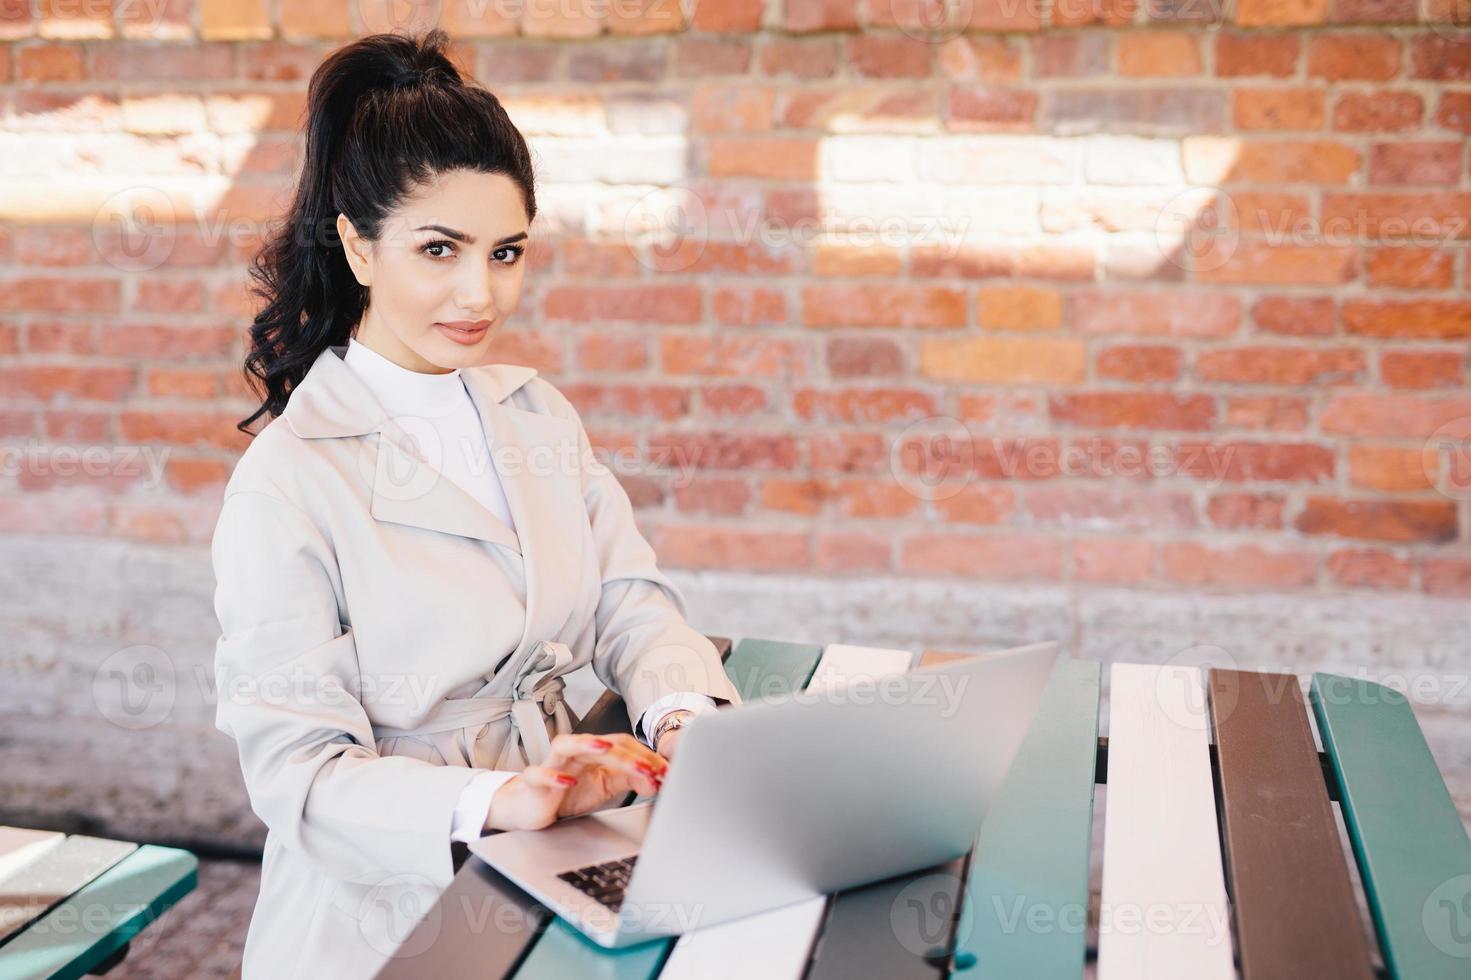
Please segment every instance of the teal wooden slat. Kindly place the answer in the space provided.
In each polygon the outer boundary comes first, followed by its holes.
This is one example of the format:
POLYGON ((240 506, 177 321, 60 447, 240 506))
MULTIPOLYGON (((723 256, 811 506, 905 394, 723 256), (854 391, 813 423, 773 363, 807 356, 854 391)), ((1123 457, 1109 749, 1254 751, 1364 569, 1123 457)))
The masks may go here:
POLYGON ((188 851, 144 844, 78 890, 0 948, 0 980, 28 980, 46 978, 69 980, 82 976, 128 942, 196 886, 198 860, 188 851))
POLYGON ((1471 843, 1406 697, 1373 681, 1315 672, 1310 686, 1310 698, 1325 751, 1331 760, 1344 816, 1389 976, 1409 980, 1438 980, 1471 976, 1471 843))
POLYGON ((726 673, 745 701, 785 694, 805 687, 822 655, 822 646, 757 639, 742 639, 726 661, 726 673))
POLYGON ((1035 718, 984 821, 971 856, 969 875, 956 937, 953 971, 967 980, 1025 977, 1034 980, 1083 976, 1101 677, 1098 662, 1061 660, 1049 680, 1035 718))
MULTIPOLYGON (((555 916, 535 943, 515 974, 516 980, 563 980, 568 977, 615 978, 619 980, 650 980, 659 973, 676 939, 657 940, 614 951, 599 946, 555 916)), ((742 639, 725 659, 726 674, 739 691, 743 702, 786 693, 806 685, 822 652, 822 647, 755 639, 742 639)))

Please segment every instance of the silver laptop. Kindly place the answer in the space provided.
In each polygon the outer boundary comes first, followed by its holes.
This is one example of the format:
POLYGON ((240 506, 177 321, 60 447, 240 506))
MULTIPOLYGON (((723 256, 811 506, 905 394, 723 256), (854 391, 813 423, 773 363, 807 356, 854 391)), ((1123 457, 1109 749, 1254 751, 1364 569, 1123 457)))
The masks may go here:
POLYGON ((762 699, 692 719, 658 796, 647 802, 564 819, 542 830, 493 833, 469 845, 472 852, 595 942, 613 948, 682 933, 942 863, 970 851, 990 803, 1035 713, 1060 648, 1050 641, 893 675, 851 677, 823 688, 762 699))

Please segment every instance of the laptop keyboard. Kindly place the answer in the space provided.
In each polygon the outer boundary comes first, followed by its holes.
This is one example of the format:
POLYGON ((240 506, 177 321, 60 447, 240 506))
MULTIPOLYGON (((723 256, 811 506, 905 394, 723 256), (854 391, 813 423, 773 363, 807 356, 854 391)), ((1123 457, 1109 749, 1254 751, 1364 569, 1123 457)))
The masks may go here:
POLYGON ((627 884, 638 855, 633 855, 625 858, 587 866, 560 873, 557 877, 571 885, 605 906, 616 912, 620 909, 627 884))

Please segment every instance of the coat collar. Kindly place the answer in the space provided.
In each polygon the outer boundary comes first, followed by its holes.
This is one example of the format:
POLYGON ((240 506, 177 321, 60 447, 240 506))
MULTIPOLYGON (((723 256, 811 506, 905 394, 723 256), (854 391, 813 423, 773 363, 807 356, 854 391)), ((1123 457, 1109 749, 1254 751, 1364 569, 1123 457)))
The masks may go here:
MULTIPOLYGON (((367 386, 344 360, 346 344, 328 346, 319 353, 303 379, 292 391, 282 415, 293 432, 300 438, 316 438, 364 435, 378 430, 389 415, 367 386)), ((536 369, 526 366, 494 364, 463 369, 462 373, 477 399, 499 404, 538 373, 536 369)))
POLYGON ((371 476, 370 511, 375 520, 479 539, 521 554, 526 578, 526 622, 518 652, 540 638, 555 636, 570 614, 573 591, 567 581, 580 575, 587 515, 581 476, 581 434, 576 420, 516 407, 505 400, 538 373, 531 367, 491 364, 461 370, 490 440, 494 461, 517 531, 513 531, 479 501, 433 468, 434 451, 424 452, 424 432, 409 419, 394 419, 344 359, 346 345, 324 348, 290 396, 282 417, 298 437, 309 439, 374 435, 356 454, 356 469, 365 480, 371 476), (535 548, 521 547, 534 539, 535 548))

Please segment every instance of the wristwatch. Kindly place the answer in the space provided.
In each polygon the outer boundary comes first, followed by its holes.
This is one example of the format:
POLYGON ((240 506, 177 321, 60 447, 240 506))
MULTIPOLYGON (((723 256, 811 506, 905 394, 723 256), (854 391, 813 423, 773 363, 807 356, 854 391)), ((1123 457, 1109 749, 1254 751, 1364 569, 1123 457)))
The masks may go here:
POLYGON ((651 740, 651 744, 656 750, 661 737, 668 732, 681 727, 696 713, 686 708, 678 708, 666 714, 655 727, 651 740))

